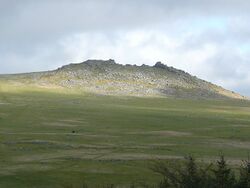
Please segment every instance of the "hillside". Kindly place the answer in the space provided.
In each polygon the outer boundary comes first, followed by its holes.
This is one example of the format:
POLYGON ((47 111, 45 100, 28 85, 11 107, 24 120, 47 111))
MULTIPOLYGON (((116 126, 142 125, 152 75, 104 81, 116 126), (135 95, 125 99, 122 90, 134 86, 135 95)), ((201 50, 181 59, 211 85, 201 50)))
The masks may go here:
POLYGON ((231 98, 244 99, 244 97, 240 95, 222 88, 213 84, 200 79, 185 72, 166 65, 158 61, 154 66, 141 65, 143 66, 117 64, 114 60, 88 60, 82 63, 66 65, 53 71, 42 72, 11 75, 1 75, 0 80, 4 81, 8 81, 9 84, 24 84, 35 85, 41 87, 58 87, 69 88, 92 93, 104 95, 144 96, 163 96, 187 98, 231 98))
POLYGON ((238 168, 242 161, 247 159, 250 148, 250 101, 242 100, 191 100, 195 98, 215 99, 228 97, 241 98, 240 96, 210 83, 203 81, 184 72, 159 63, 154 66, 145 66, 120 65, 111 60, 107 61, 96 61, 90 60, 82 63, 67 65, 53 71, 0 76, 0 166, 0 187, 17 188, 26 188, 30 187, 43 188, 84 187, 83 182, 90 187, 104 187, 101 185, 117 185, 108 187, 142 187, 142 181, 146 185, 157 185, 161 177, 150 168, 154 161, 175 162, 172 164, 182 164, 183 156, 191 155, 196 157, 198 162, 211 162, 223 153, 227 160, 234 168, 238 168), (155 96, 153 97, 123 97, 127 95, 132 96, 155 96), (178 99, 174 97, 183 97, 186 99, 178 99))

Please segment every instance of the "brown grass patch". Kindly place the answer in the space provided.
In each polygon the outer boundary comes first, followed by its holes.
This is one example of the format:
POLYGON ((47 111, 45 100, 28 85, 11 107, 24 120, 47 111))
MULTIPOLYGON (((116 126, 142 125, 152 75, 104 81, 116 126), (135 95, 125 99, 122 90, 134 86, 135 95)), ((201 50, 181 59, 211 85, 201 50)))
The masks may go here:
POLYGON ((163 130, 161 131, 151 131, 145 132, 147 131, 143 132, 133 132, 129 134, 140 134, 151 135, 166 136, 189 136, 193 134, 188 132, 174 131, 163 130))

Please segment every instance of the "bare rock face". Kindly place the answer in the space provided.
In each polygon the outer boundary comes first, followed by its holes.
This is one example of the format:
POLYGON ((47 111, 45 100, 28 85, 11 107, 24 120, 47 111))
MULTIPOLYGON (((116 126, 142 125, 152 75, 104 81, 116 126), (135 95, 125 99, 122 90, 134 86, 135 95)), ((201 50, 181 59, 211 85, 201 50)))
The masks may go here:
POLYGON ((131 65, 125 65, 117 64, 114 60, 111 59, 107 60, 89 60, 79 63, 66 65, 53 71, 12 75, 7 77, 18 82, 40 85, 52 85, 79 90, 104 95, 115 95, 138 96, 162 96, 184 98, 235 98, 244 99, 241 95, 235 93, 224 89, 220 87, 200 79, 185 72, 166 65, 160 62, 156 62, 154 66, 142 65, 143 66, 131 65))
POLYGON ((154 66, 154 67, 159 68, 165 69, 168 68, 167 65, 164 64, 159 61, 160 62, 156 62, 154 66))

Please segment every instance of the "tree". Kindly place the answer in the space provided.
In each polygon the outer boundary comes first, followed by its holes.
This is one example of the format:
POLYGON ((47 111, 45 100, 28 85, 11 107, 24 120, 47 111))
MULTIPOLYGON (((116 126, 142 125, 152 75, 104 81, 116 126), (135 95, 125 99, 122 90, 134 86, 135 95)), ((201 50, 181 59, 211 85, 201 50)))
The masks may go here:
POLYGON ((214 187, 219 188, 231 188, 235 187, 236 182, 234 173, 232 171, 228 166, 224 158, 224 156, 221 156, 219 160, 217 162, 216 168, 213 172, 215 176, 214 181, 214 187))
POLYGON ((243 161, 243 163, 240 169, 240 175, 239 179, 238 188, 250 188, 250 160, 248 159, 247 161, 243 161))
POLYGON ((163 176, 163 180, 159 183, 159 188, 166 188, 170 187, 179 188, 197 188, 195 187, 209 188, 213 187, 212 184, 212 179, 210 175, 209 176, 209 172, 211 165, 205 166, 198 165, 195 160, 192 156, 191 156, 184 158, 187 160, 183 163, 167 163, 159 162, 154 166, 153 170, 163 176))

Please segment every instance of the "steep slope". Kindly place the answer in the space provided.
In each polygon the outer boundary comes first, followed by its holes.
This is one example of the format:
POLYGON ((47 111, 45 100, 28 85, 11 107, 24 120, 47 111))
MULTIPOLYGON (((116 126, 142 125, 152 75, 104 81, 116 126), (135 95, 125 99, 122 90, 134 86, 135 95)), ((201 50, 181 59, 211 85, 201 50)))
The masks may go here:
POLYGON ((109 95, 119 95, 142 96, 168 96, 186 98, 231 98, 244 99, 244 97, 240 95, 222 88, 213 84, 197 78, 183 71, 165 65, 158 61, 154 66, 141 65, 143 66, 129 65, 122 65, 118 64, 113 60, 109 60, 105 61, 101 60, 88 60, 78 64, 70 64, 53 71, 43 72, 1 76, 1 80, 7 80, 13 83, 18 83, 35 85, 49 87, 55 86, 75 89, 98 94, 109 95))

